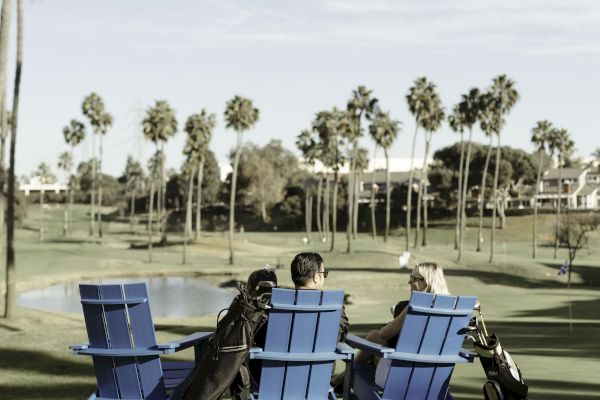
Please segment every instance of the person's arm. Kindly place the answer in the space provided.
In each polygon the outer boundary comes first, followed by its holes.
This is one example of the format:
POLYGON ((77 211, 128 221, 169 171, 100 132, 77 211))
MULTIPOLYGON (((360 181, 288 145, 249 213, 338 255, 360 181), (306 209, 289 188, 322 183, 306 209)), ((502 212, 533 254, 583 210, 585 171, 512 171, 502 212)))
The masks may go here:
POLYGON ((397 317, 379 330, 379 334, 382 339, 388 340, 398 335, 401 329, 408 310, 407 306, 397 317))
POLYGON ((345 306, 343 306, 340 319, 340 324, 338 333, 338 337, 337 341, 342 343, 345 339, 348 333, 349 329, 349 321, 347 316, 345 312, 345 306))

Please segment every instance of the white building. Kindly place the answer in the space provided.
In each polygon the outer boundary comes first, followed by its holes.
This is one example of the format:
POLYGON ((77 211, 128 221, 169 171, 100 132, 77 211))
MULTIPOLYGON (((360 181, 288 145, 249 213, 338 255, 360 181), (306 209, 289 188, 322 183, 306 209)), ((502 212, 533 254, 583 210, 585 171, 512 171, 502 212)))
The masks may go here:
POLYGON ((19 190, 23 191, 27 197, 31 193, 38 193, 42 192, 46 193, 51 192, 58 193, 62 192, 66 192, 67 188, 67 184, 63 183, 56 182, 52 183, 42 183, 39 177, 30 177, 32 178, 22 180, 19 186, 19 190))
POLYGON ((536 199, 541 207, 555 207, 559 202, 564 207, 576 209, 596 209, 600 208, 600 168, 596 167, 595 169, 585 168, 563 168, 562 175, 559 169, 550 169, 545 173, 539 189, 540 191, 536 199))

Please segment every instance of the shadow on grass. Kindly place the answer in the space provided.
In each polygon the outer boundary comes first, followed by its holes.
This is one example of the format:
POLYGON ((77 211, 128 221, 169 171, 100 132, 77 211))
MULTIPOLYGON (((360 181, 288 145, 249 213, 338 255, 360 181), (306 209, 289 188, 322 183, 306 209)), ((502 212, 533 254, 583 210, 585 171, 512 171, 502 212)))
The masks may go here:
POLYGON ((47 374, 57 376, 63 376, 74 377, 72 376, 85 377, 94 376, 93 368, 91 363, 89 357, 80 357, 81 362, 78 362, 74 355, 72 361, 56 357, 47 353, 38 351, 0 348, 0 353, 3 357, 0 357, 0 370, 17 370, 26 373, 47 374))
POLYGON ((171 324, 155 324, 155 330, 158 332, 167 332, 178 335, 185 336, 192 334, 196 332, 214 332, 216 325, 216 317, 215 320, 215 326, 194 326, 171 324))
MULTIPOLYGON (((595 400, 599 398, 600 394, 600 384, 581 383, 575 382, 556 380, 541 380, 525 380, 529 387, 529 398, 552 400, 595 400), (585 393, 572 393, 573 391, 585 393)), ((450 391, 455 398, 460 399, 480 399, 483 397, 482 388, 486 380, 482 370, 481 386, 475 387, 450 383, 450 391)))
MULTIPOLYGON (((165 241, 153 242, 152 245, 153 248, 164 248, 183 245, 183 240, 168 240, 170 241, 165 241)), ((148 245, 147 241, 145 242, 129 240, 125 241, 130 243, 129 248, 133 250, 148 250, 148 245)), ((194 241, 189 240, 187 245, 192 245, 194 241)))
MULTIPOLYGON (((591 265, 578 264, 576 259, 572 268, 572 271, 580 276, 587 286, 600 286, 600 267, 591 265)), ((548 263, 542 264, 553 269, 558 273, 562 262, 558 262, 554 264, 548 263)))
MULTIPOLYGON (((572 300, 572 316, 574 320, 580 320, 584 319, 591 320, 596 320, 600 321, 600 298, 588 300, 572 300)), ((533 317, 551 317, 562 316, 567 319, 569 313, 568 300, 565 299, 565 304, 560 306, 539 310, 526 310, 518 312, 513 316, 520 317, 524 317, 528 318, 533 317)))
MULTIPOLYGON (((42 384, 22 385, 0 384, 0 398, 5 399, 19 400, 46 399, 78 400, 87 398, 95 391, 95 382, 91 380, 89 384, 81 383, 66 383, 57 381, 55 384, 42 384)), ((93 378, 93 370, 90 377, 93 378)))

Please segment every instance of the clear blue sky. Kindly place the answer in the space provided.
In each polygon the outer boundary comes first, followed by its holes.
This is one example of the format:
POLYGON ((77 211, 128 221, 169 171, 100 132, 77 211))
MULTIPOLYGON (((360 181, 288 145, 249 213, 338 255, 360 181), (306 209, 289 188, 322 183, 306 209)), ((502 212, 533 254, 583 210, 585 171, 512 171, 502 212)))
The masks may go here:
MULTIPOLYGON (((503 143, 530 150, 530 130, 537 120, 546 118, 571 132, 580 155, 586 156, 599 145, 598 119, 600 86, 600 2, 571 0, 559 1, 400 1, 396 0, 334 1, 211 1, 25 0, 25 50, 17 168, 18 174, 29 174, 43 160, 55 169, 59 152, 66 150, 61 129, 72 117, 83 118, 79 107, 84 96, 94 90, 103 97, 116 122, 105 138, 105 171, 114 174, 122 173, 128 153, 143 158, 144 166, 153 146, 141 140, 135 123, 154 99, 166 99, 175 107, 181 127, 188 115, 204 107, 218 114, 218 124, 211 147, 222 162, 234 143, 234 133, 224 128, 223 115, 225 102, 236 94, 251 97, 261 112, 260 122, 246 136, 247 140, 265 144, 270 138, 279 138, 291 149, 298 131, 308 126, 315 112, 335 105, 343 107, 355 87, 362 83, 374 91, 384 109, 403 122, 404 131, 390 153, 395 157, 409 156, 414 125, 403 98, 414 79, 423 75, 436 82, 447 110, 472 86, 487 87, 494 76, 504 72, 515 81, 522 98, 508 117, 503 143)), ((179 167, 185 133, 181 132, 167 146, 168 167, 179 167)), ((450 143, 457 138, 446 125, 434 137, 434 149, 450 143)), ((76 153, 77 160, 89 156, 91 143, 87 139, 76 153)), ((12 93, 13 63, 8 74, 12 93)), ((419 140, 418 154, 425 148, 419 140)))

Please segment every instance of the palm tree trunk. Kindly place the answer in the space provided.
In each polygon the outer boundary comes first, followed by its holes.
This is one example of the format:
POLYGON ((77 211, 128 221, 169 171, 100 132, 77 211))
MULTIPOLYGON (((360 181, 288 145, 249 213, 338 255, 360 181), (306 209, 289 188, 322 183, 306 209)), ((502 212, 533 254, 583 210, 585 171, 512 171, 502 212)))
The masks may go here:
POLYGON ((5 142, 7 134, 7 108, 6 101, 8 50, 12 11, 12 0, 4 0, 2 3, 2 9, 0 19, 0 71, 3 71, 0 75, 0 92, 1 96, 0 101, 1 134, 2 134, 0 153, 0 213, 0 237, 4 227, 4 210, 5 202, 3 190, 5 177, 4 166, 5 142))
MULTIPOLYGON (((13 99, 13 107, 11 129, 11 137, 9 166, 8 195, 7 242, 6 276, 5 280, 6 284, 4 317, 9 318, 14 315, 16 307, 16 271, 14 241, 14 227, 15 211, 14 207, 15 191, 15 156, 18 112, 22 63, 23 58, 22 54, 23 50, 23 7, 22 0, 17 0, 17 51, 15 81, 13 99)), ((5 9, 3 4, 2 13, 2 24, 3 28, 6 20, 10 20, 10 7, 5 15, 5 9)), ((2 37, 8 39, 7 35, 2 35, 2 37)))
POLYGON ((63 224, 63 237, 66 237, 68 232, 68 208, 69 200, 68 202, 69 197, 69 193, 68 186, 65 192, 64 203, 63 224))
POLYGON ((338 170, 335 170, 334 175, 333 189, 332 208, 332 218, 331 237, 331 241, 330 252, 334 251, 335 241, 335 236, 337 228, 337 206, 338 184, 338 170))
POLYGON ((482 181, 480 189, 479 216, 479 224, 477 240, 477 246, 476 251, 479 252, 481 251, 481 243, 483 239, 483 211, 485 204, 485 183, 491 155, 492 149, 492 144, 493 136, 490 136, 490 142, 487 154, 482 177, 482 181))
POLYGON ((102 170, 103 146, 103 136, 104 135, 100 134, 99 139, 99 159, 97 181, 98 179, 98 211, 97 215, 98 219, 98 230, 99 236, 101 239, 103 235, 102 228, 102 197, 103 189, 102 174, 101 170, 102 170))
POLYGON ((202 195, 202 184, 203 180, 204 160, 201 160, 199 164, 198 171, 197 182, 197 193, 196 216, 196 221, 195 240, 199 240, 200 235, 201 231, 201 217, 202 195))
POLYGON ((411 224, 412 204, 412 188, 414 176, 413 168, 415 151, 416 141, 418 130, 418 121, 415 121, 416 125, 413 137, 412 144, 411 157, 409 173, 409 179, 407 191, 407 198, 406 221, 406 243, 405 250, 408 251, 409 249, 409 241, 411 224))
POLYGON ((370 204, 371 218, 372 238, 375 239, 377 233, 376 222, 375 196, 375 164, 374 166, 376 154, 377 145, 376 143, 374 147, 373 158, 372 178, 371 185, 371 195, 370 204))
POLYGON ((496 217, 498 206, 498 181, 500 158, 501 154, 500 139, 500 131, 498 134, 498 141, 496 155, 495 170, 494 175, 493 198, 493 204, 492 225, 491 240, 490 255, 489 262, 492 263, 495 250, 496 226, 496 217))
POLYGON ((356 170, 354 181, 354 193, 353 208, 354 212, 353 217, 353 240, 356 240, 358 232, 358 223, 359 201, 359 180, 360 176, 356 170))
POLYGON ((164 148, 164 142, 161 142, 161 146, 160 153, 161 154, 160 161, 160 200, 159 222, 161 233, 161 243, 167 243, 166 222, 167 218, 166 207, 166 189, 165 168, 164 163, 165 159, 164 148))
MULTIPOLYGON (((73 178, 73 166, 70 167, 69 174, 68 183, 67 183, 69 191, 69 195, 68 214, 67 219, 68 217, 68 232, 71 233, 73 228, 72 229, 73 221, 72 214, 72 210, 74 199, 74 188, 71 186, 73 178)), ((72 162, 74 163, 74 146, 71 146, 70 153, 72 162)))
POLYGON ((316 218, 319 241, 322 241, 323 237, 322 225, 321 221, 322 213, 321 207, 322 191, 322 179, 319 175, 318 180, 317 200, 316 213, 316 218))
POLYGON ((308 192, 308 184, 306 180, 305 181, 304 185, 305 205, 305 225, 306 237, 309 242, 310 242, 310 223, 309 219, 311 218, 310 213, 310 198, 311 198, 308 192))
POLYGON ((314 197, 315 196, 311 195, 309 196, 308 213, 309 213, 308 218, 308 239, 310 243, 312 240, 312 225, 313 205, 314 197))
POLYGON ((432 135, 432 131, 427 135, 426 133, 426 145, 425 158, 423 166, 422 192, 423 212, 423 226, 422 245, 423 247, 427 246, 427 238, 428 216, 428 209, 427 196, 428 188, 427 190, 428 174, 428 170, 427 159, 429 154, 432 135))
POLYGON ((544 151, 540 151, 540 157, 539 161, 537 177, 536 182, 536 187, 534 199, 534 210, 533 227, 532 254, 532 258, 536 259, 537 247, 537 225, 538 203, 537 198, 539 194, 539 190, 544 153, 544 151))
POLYGON ((347 187, 347 224, 346 229, 347 243, 347 247, 346 251, 349 255, 352 251, 351 244, 352 240, 353 212, 354 188, 354 173, 355 163, 356 143, 354 143, 350 159, 350 169, 348 174, 347 187))
POLYGON ((193 189, 194 171, 193 167, 189 174, 188 191, 187 196, 186 215, 184 227, 184 237, 183 256, 182 263, 186 265, 186 258, 188 237, 189 237, 191 233, 192 217, 192 203, 193 189))
POLYGON ((94 131, 92 134, 92 181, 91 185, 90 208, 90 228, 89 235, 93 237, 95 230, 95 190, 97 189, 96 182, 96 169, 97 169, 95 153, 95 140, 96 134, 94 131))
POLYGON ((324 204, 325 202, 324 209, 323 223, 324 225, 324 237, 326 241, 329 236, 330 232, 330 193, 329 178, 327 173, 325 179, 325 185, 324 204))
POLYGON ((386 214, 385 225, 384 238, 384 242, 387 242, 389 235, 390 224, 391 208, 391 186, 390 188, 391 183, 389 165, 389 160, 388 149, 384 147, 384 154, 386 162, 386 214))
POLYGON ((232 174, 231 188, 230 195, 229 230, 229 246, 230 254, 229 261, 230 265, 234 265, 235 261, 234 254, 234 242, 235 210, 235 203, 237 176, 240 154, 241 154, 242 144, 243 137, 241 132, 238 132, 237 137, 237 143, 232 174))
POLYGON ((467 152, 465 160, 464 180, 462 184, 461 207, 461 224, 459 240, 459 245, 457 261, 460 261, 462 255, 464 238, 466 229, 466 205, 468 186, 470 163, 471 152, 472 142, 472 128, 470 128, 469 133, 469 137, 467 147, 467 152))
MULTIPOLYGON (((40 233, 39 237, 40 243, 44 243, 44 191, 43 188, 40 192, 40 233)), ((42 180, 42 185, 44 185, 44 183, 42 180)))
MULTIPOLYGON (((562 193, 563 189, 562 180, 563 165, 562 154, 562 148, 561 150, 561 154, 559 154, 559 169, 558 192, 558 201, 556 215, 555 239, 554 250, 554 259, 557 259, 559 243, 559 233, 560 217, 562 202, 562 193)), ((567 199, 567 207, 568 205, 568 197, 567 199)))
POLYGON ((152 257, 153 235, 153 216, 154 194, 154 189, 155 183, 153 178, 151 181, 149 201, 148 227, 148 237, 149 263, 152 263, 152 257))
POLYGON ((462 208, 461 205, 463 200, 462 197, 463 166, 464 158, 464 132, 461 132, 460 149, 460 160, 458 182, 457 200, 456 215, 455 238, 455 250, 457 250, 459 246, 459 241, 461 221, 461 212, 462 208))
POLYGON ((428 137, 428 132, 425 132, 425 139, 426 149, 425 158, 423 162, 423 166, 421 170, 421 178, 419 182, 419 187, 417 203, 417 216, 415 228, 414 245, 415 249, 418 247, 420 231, 421 219, 421 212, 423 193, 423 188, 426 179, 425 172, 427 160, 426 158, 429 150, 428 148, 429 144, 428 137))

